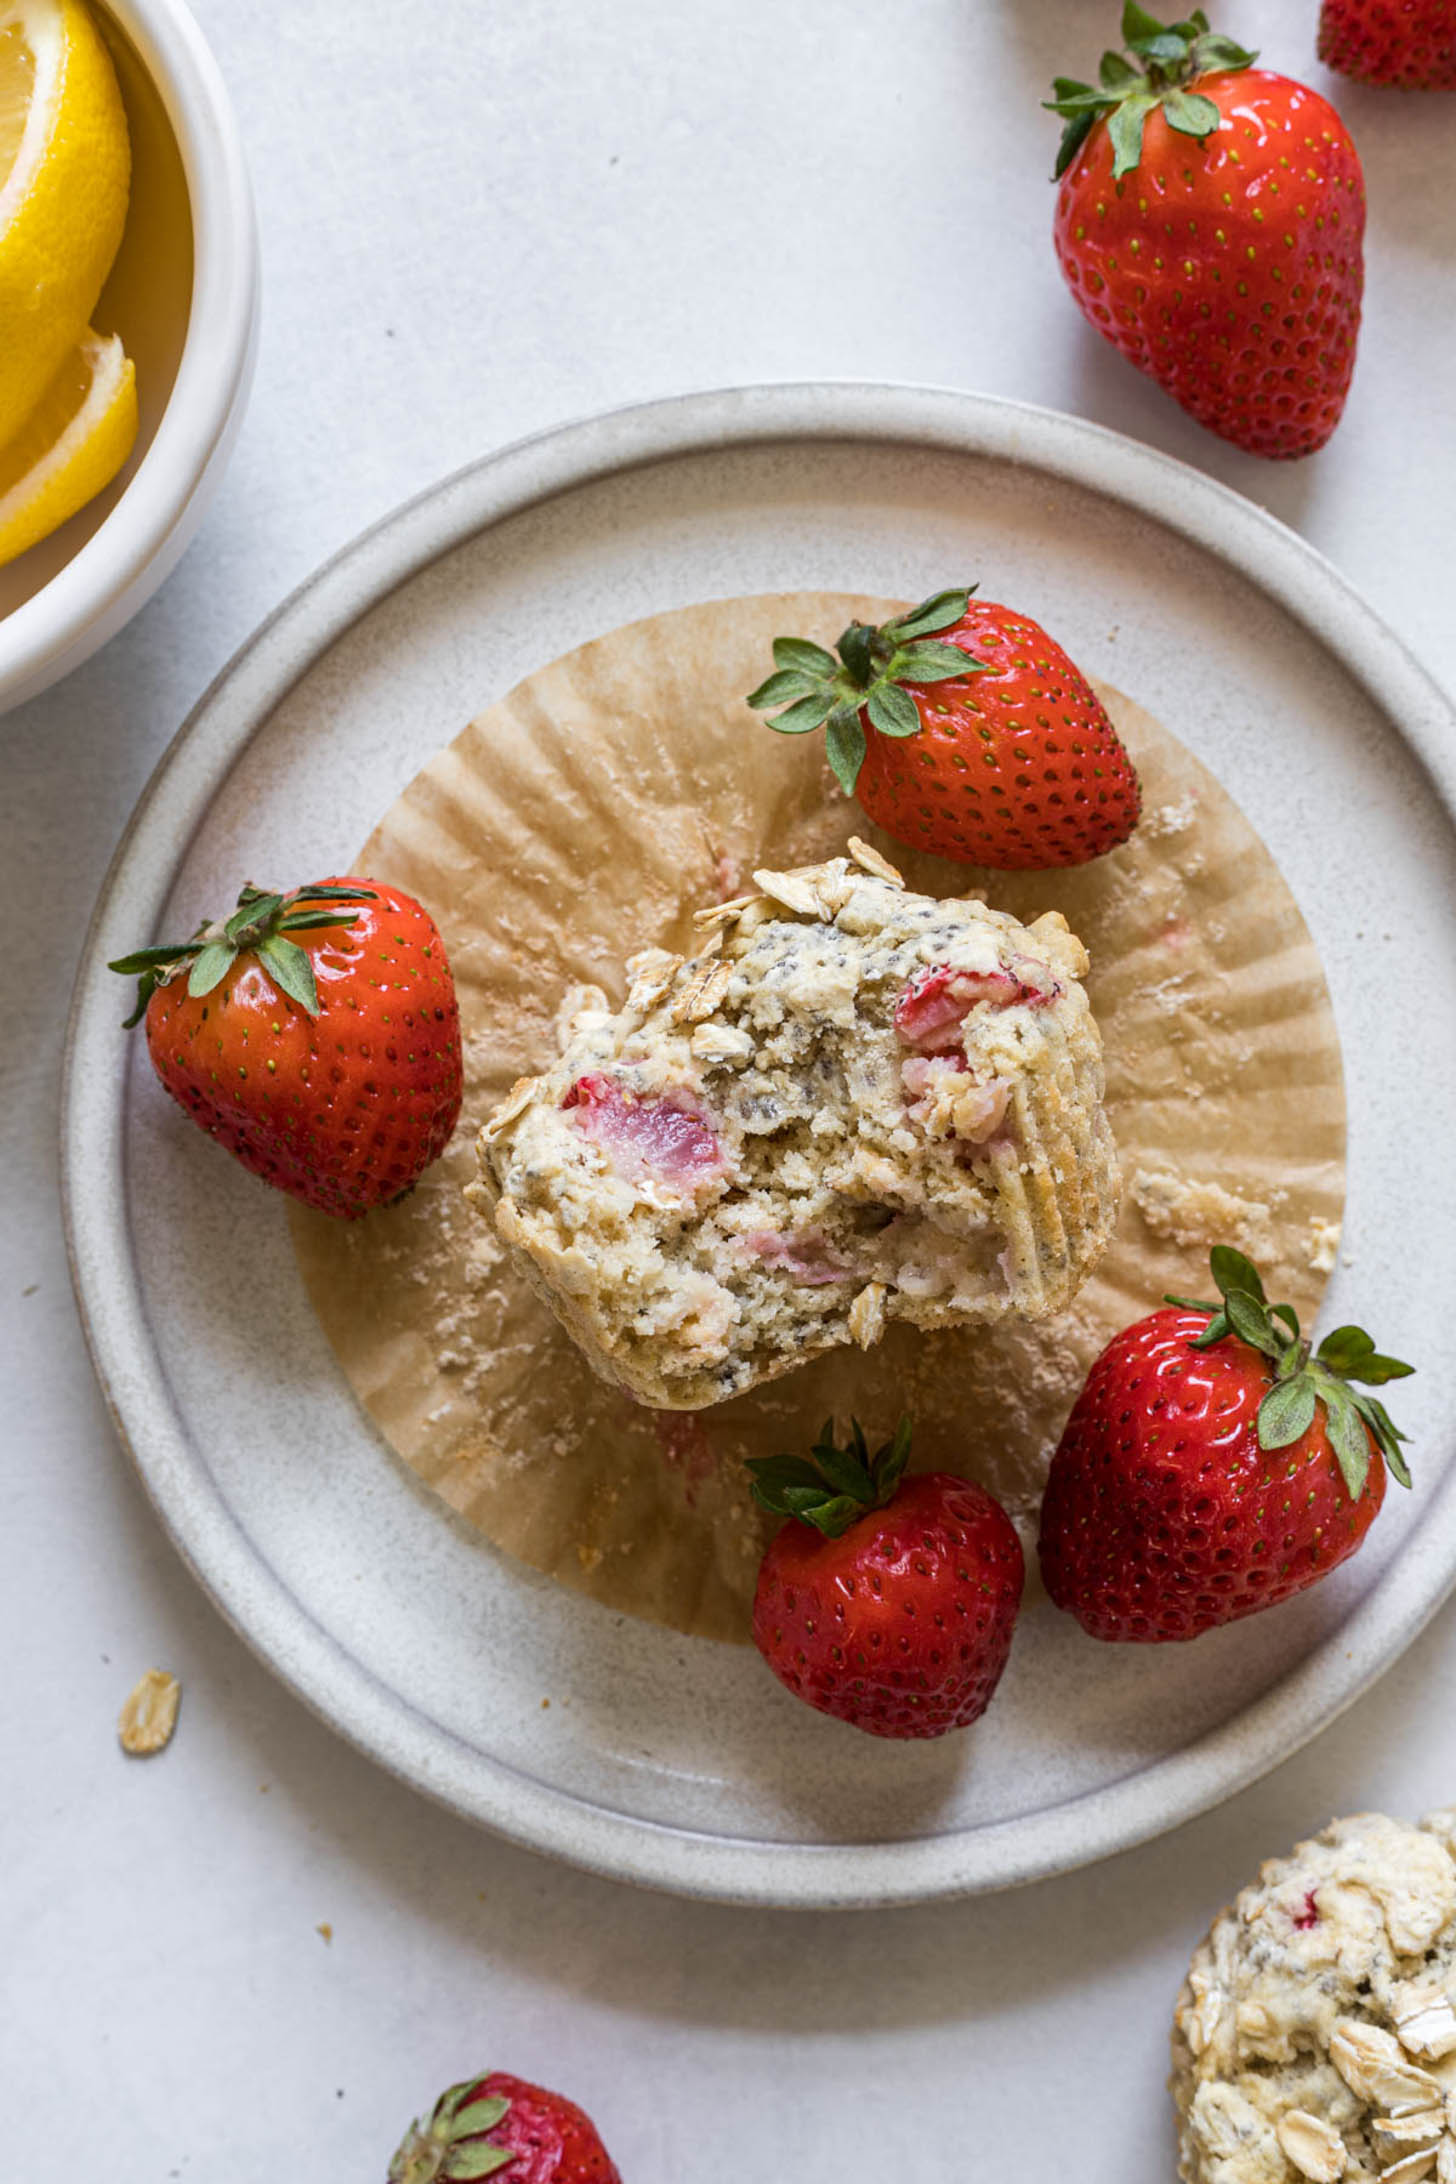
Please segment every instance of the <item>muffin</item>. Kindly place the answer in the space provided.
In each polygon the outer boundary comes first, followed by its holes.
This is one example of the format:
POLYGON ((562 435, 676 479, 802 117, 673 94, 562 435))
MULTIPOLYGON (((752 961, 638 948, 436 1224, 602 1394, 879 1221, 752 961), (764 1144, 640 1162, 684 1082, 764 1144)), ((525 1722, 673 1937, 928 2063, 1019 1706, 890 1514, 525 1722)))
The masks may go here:
POLYGON ((1267 1862, 1255 1883, 1221 1914, 1194 1955, 1175 2013, 1171 2086, 1180 2121, 1180 2176, 1189 2184, 1420 2184, 1456 2182, 1456 1813, 1445 1810, 1413 1826, 1371 1813, 1337 1821, 1288 1857, 1267 1862))
POLYGON ((1081 982, 1087 955, 1055 912, 1026 925, 977 901, 916 896, 875 850, 855 841, 849 858, 754 878, 758 892, 698 913, 699 947, 689 960, 655 947, 629 958, 626 1006, 613 1013, 598 990, 579 991, 564 1023, 561 1059, 541 1077, 521 1080, 479 1132, 476 1201, 597 1371, 643 1403, 666 1410, 701 1409, 780 1375, 814 1354, 852 1341, 867 1349, 894 1318, 930 1329, 1061 1310, 1100 1257, 1116 1220, 1118 1171, 1104 1113, 1101 1042, 1081 982))

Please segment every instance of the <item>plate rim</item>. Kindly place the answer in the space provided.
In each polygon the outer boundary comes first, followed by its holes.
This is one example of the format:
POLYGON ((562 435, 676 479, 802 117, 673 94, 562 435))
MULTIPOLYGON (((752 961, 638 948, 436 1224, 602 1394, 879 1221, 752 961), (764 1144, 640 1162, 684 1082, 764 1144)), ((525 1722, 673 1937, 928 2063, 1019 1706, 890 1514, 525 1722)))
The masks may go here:
POLYGON ((692 455, 783 440, 901 444, 1011 462, 1131 506, 1224 561, 1290 614, 1349 673, 1420 761, 1436 801, 1456 826, 1456 706, 1350 582, 1309 543, 1255 503, 1179 460, 1081 418, 1002 397, 931 386, 835 380, 771 383, 693 393, 607 411, 517 440, 438 481, 348 542, 290 593, 217 674, 161 756, 111 858, 83 945, 67 1024, 60 1109, 62 1214, 68 1260, 85 1342, 115 1429, 174 1547, 228 1624, 309 1710, 396 1778, 511 1841, 609 1878, 724 1903, 782 1908, 865 1908, 948 1899, 1030 1882, 1131 1848, 1190 1820, 1257 1780, 1329 1725, 1402 1654, 1456 1584, 1456 1468, 1387 1572, 1350 1616, 1250 1708, 1155 1765, 1027 1816, 900 1841, 812 1845, 716 1837, 611 1810, 534 1780, 426 1717, 345 1651, 271 1568, 232 1514, 172 1408, 134 1276, 125 1208, 123 1039, 106 959, 158 914, 177 862, 218 785, 284 697, 344 632, 432 562, 512 515, 608 476, 692 455))

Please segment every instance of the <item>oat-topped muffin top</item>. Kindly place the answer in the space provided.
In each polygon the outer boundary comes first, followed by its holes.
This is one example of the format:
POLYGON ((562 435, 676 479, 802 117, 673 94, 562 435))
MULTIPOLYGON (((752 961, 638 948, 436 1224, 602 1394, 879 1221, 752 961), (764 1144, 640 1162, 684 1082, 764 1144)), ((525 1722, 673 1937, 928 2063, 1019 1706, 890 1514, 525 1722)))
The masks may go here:
POLYGON ((1101 1049, 1080 982, 1086 953, 1055 912, 1028 926, 979 902, 915 896, 872 848, 855 842, 850 857, 790 872, 757 872, 758 893, 699 913, 699 951, 687 960, 656 947, 630 957, 627 1004, 614 1014, 598 991, 576 994, 565 1015, 562 1059, 542 1077, 521 1082, 481 1131, 479 1162, 497 1228, 600 1370, 649 1402, 683 1409, 718 1400, 841 1341, 875 1341, 888 1317, 928 1325, 1052 1310, 1068 1299, 1105 1244, 1115 1208, 1115 1171, 1101 1103, 1101 1049))
POLYGON ((1180 2115, 1180 2174, 1188 2184, 1375 2184, 1456 2184, 1456 1813, 1444 1810, 1413 1826, 1370 1813, 1333 1822, 1323 1833, 1263 1867, 1257 1881, 1220 1915, 1194 1957, 1175 2014, 1172 2087, 1180 2115))

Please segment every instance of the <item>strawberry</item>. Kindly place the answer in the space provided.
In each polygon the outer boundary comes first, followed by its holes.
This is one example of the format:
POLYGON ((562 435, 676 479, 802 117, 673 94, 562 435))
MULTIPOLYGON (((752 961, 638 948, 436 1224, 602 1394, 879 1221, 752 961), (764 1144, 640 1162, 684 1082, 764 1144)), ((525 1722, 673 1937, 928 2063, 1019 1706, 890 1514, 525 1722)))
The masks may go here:
POLYGON ((809 1459, 785 1456, 750 1461, 754 1495, 765 1508, 792 1518, 771 1541, 760 1568, 753 1614, 754 1642, 776 1677, 808 1704, 872 1734, 896 1738, 934 1737, 974 1722, 987 1709, 1006 1663, 1025 1576, 1020 1541, 1003 1509, 983 1487, 954 1475, 930 1473, 903 1480, 910 1442, 909 1420, 902 1420, 894 1439, 871 1457, 857 1422, 847 1448, 837 1446, 829 1420, 809 1459))
POLYGON ((641 1180, 660 1176, 672 1185, 689 1191, 698 1181, 711 1182, 723 1173, 726 1162, 717 1136, 697 1110, 671 1099, 637 1099, 604 1073, 588 1073, 573 1083, 562 1104, 575 1111, 579 1127, 602 1147, 619 1173, 641 1180))
POLYGON ((620 2175, 586 2113, 563 2096, 503 2072, 494 2072, 457 2084, 441 2096, 427 2122, 417 2119, 393 2157, 388 2174, 389 2184, 455 2184, 500 2175, 504 2184, 621 2184, 620 2175))
POLYGON ((1140 786, 1130 760, 1098 698, 1063 650, 1029 617, 971 596, 973 587, 944 591, 878 629, 855 621, 838 641, 838 657, 802 639, 779 638, 772 647, 777 670, 745 701, 759 711, 785 706, 768 724, 780 734, 803 734, 825 725, 828 760, 840 784, 872 819, 903 845, 962 862, 1011 870, 1083 864, 1126 841, 1140 817, 1140 786))
POLYGON ((1357 1550, 1383 1503, 1386 1469, 1408 1487, 1400 1434, 1375 1396, 1352 1392, 1351 1381, 1376 1387, 1413 1369, 1379 1353, 1364 1331, 1349 1325, 1331 1332, 1312 1355, 1291 1306, 1268 1306, 1258 1271, 1240 1252, 1217 1246, 1211 1265, 1222 1303, 1177 1299, 1116 1335, 1091 1369, 1053 1458, 1042 1508, 1039 1553, 1047 1591, 1096 1638, 1153 1643, 1187 1639, 1285 1600, 1334 1569, 1357 1550))
POLYGON ((1129 0, 1122 32, 1131 56, 1104 54, 1098 87, 1059 77, 1049 107, 1067 120, 1055 173, 1060 181, 1053 237, 1064 277, 1088 321, 1205 426, 1252 453, 1275 458, 1301 457, 1324 445, 1340 419, 1352 375, 1363 285, 1364 180, 1354 144, 1335 110, 1319 94, 1288 78, 1251 66, 1256 56, 1210 29, 1201 11, 1167 29, 1129 0))
POLYGON ((263 1180, 330 1214, 352 1219, 407 1192, 450 1139, 462 1100, 462 1053, 455 989, 441 937, 431 918, 411 896, 381 883, 344 877, 282 895, 246 886, 230 919, 201 926, 189 942, 148 948, 113 962, 110 968, 141 979, 131 1025, 144 1017, 149 1054, 163 1086, 206 1131, 263 1180))
POLYGON ((1456 89, 1456 0, 1322 0, 1318 39, 1318 57, 1333 70, 1369 84, 1421 89, 1456 89))

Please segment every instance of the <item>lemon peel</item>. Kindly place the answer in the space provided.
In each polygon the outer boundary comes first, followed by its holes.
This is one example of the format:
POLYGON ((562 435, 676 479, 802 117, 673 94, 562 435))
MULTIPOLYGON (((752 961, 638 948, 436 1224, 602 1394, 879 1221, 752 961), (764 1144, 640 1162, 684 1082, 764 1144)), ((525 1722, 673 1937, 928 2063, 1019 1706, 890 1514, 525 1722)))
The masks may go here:
POLYGON ((105 337, 88 330, 14 440, 0 449, 0 568, 53 532, 111 482, 128 458, 138 433, 138 409, 134 367, 117 336, 105 337))
POLYGON ((0 448, 13 441, 85 333, 120 243, 130 190, 130 145, 125 113, 111 56, 82 0, 0 0, 0 329, 0 448))

